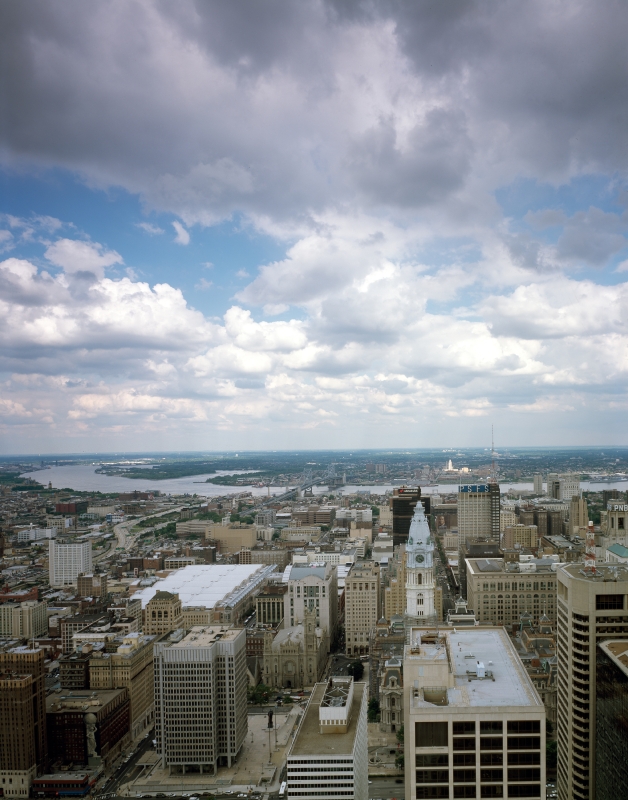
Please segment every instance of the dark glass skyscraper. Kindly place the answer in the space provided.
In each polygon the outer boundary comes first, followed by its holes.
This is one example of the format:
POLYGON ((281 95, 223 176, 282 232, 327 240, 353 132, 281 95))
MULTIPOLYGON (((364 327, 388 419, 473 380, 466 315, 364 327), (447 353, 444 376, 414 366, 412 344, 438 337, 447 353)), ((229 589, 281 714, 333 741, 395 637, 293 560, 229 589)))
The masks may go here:
POLYGON ((597 652, 596 718, 596 800, 614 800, 625 795, 628 785, 628 761, 626 757, 628 750, 628 640, 612 640, 598 644, 597 652))

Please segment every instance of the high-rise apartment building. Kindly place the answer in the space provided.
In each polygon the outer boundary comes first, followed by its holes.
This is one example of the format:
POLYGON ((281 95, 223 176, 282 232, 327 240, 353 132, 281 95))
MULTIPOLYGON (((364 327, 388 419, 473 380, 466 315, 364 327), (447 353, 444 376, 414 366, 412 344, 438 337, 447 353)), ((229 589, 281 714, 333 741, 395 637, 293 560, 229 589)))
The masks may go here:
POLYGON ((47 601, 28 600, 23 602, 8 602, 0 604, 0 636, 29 639, 47 636, 48 630, 47 601))
POLYGON ((304 612, 306 608, 316 613, 316 626, 326 630, 330 643, 334 639, 338 618, 337 568, 329 563, 321 564, 314 563, 305 565, 293 565, 287 576, 288 592, 283 596, 284 608, 284 626, 291 627, 304 622, 304 612))
POLYGON ((352 566, 345 580, 345 638, 347 655, 359 655, 368 654, 371 634, 376 625, 380 615, 380 572, 379 565, 374 562, 358 562, 352 566))
POLYGON ((428 523, 422 505, 417 503, 410 528, 408 540, 406 547, 406 604, 405 613, 412 621, 428 624, 434 621, 435 613, 434 545, 428 523))
POLYGON ((605 764, 596 764, 597 733, 596 728, 596 687, 598 680, 598 645, 605 640, 628 638, 628 568, 622 565, 598 565, 594 571, 576 563, 563 566, 557 570, 558 588, 557 652, 558 672, 557 719, 558 760, 557 787, 559 800, 595 800, 598 776, 605 768, 605 764))
POLYGON ((470 627, 453 630, 426 629, 413 626, 410 630, 403 663, 405 751, 405 798, 544 798, 546 782, 545 751, 545 708, 504 629, 470 627))
POLYGON ((92 545, 90 541, 82 542, 67 542, 51 539, 49 547, 49 577, 50 585, 54 587, 61 587, 67 585, 76 585, 79 573, 92 573, 92 545))
POLYGON ((0 787, 5 797, 28 798, 32 779, 47 766, 46 706, 44 650, 18 647, 0 653, 0 787))
POLYGON ((458 493, 458 528, 460 541, 464 542, 467 537, 482 538, 498 542, 500 541, 500 489, 498 483, 489 483, 487 484, 480 484, 460 485, 458 493))
POLYGON ((187 769, 215 774, 218 766, 224 764, 231 766, 240 751, 247 732, 247 691, 246 630, 216 626, 193 627, 186 636, 179 638, 175 633, 169 640, 155 644, 155 710, 156 750, 161 759, 162 768, 168 767, 170 773, 185 773, 187 769))
POLYGON ((533 479, 533 490, 534 494, 539 495, 543 495, 544 491, 543 486, 543 478, 542 474, 534 474, 533 479))
POLYGON ((297 797, 332 800, 368 800, 368 753, 367 718, 368 686, 364 683, 354 683, 353 678, 333 677, 326 683, 316 683, 290 749, 287 760, 287 774, 288 794, 290 798, 297 797))
POLYGON ((426 514, 429 515, 430 511, 430 497, 421 498, 421 487, 410 487, 402 486, 393 490, 393 495, 390 500, 390 505, 392 513, 393 542, 394 546, 406 544, 409 534, 410 527, 417 503, 422 503, 426 514))

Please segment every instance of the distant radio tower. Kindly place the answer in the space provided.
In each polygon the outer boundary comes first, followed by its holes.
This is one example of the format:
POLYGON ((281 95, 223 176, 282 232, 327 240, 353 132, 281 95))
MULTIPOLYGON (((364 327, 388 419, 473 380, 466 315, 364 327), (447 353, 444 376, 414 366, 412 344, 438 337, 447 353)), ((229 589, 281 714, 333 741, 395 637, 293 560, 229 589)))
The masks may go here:
POLYGON ((494 427, 492 424, 491 429, 491 452, 492 456, 491 467, 491 472, 489 482, 494 483, 496 482, 495 469, 495 462, 494 439, 494 427))

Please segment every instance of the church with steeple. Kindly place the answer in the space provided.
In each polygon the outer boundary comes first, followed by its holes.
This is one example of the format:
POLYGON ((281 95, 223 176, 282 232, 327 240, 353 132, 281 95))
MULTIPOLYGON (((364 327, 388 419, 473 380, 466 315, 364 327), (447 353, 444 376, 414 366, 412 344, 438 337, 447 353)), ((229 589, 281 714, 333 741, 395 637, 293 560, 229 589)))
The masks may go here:
POLYGON ((405 571, 406 581, 406 616, 409 622, 433 624, 436 618, 435 599, 434 554, 434 544, 422 503, 417 502, 410 528, 406 550, 406 567, 405 571))

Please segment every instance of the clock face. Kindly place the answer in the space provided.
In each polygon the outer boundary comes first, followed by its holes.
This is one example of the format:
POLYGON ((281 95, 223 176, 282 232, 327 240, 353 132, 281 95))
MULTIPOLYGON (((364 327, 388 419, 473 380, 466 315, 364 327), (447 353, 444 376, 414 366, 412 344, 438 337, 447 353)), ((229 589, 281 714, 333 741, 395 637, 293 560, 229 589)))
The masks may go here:
POLYGON ((420 554, 418 554, 417 553, 416 558, 417 563, 422 563, 424 560, 424 556, 420 554))

